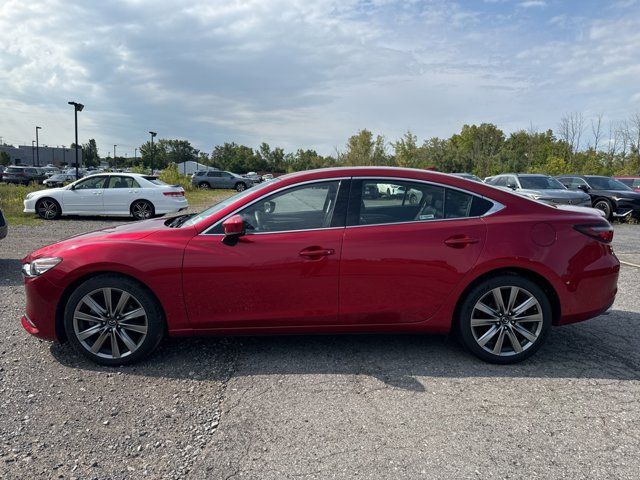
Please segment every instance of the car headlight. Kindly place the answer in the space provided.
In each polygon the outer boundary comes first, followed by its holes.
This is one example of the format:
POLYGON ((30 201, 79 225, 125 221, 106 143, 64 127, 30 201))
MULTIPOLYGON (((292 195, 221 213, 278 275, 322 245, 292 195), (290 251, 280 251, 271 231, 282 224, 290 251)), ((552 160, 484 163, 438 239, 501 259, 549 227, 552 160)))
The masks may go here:
POLYGON ((44 257, 31 261, 33 262, 22 264, 22 270, 23 274, 27 277, 34 277, 39 276, 45 273, 57 265, 62 261, 62 258, 56 257, 44 257))

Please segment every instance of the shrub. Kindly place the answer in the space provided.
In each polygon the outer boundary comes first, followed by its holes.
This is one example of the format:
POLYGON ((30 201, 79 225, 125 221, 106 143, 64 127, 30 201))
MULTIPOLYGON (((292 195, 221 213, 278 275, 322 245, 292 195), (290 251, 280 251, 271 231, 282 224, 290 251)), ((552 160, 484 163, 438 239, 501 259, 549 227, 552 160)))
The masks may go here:
POLYGON ((169 184, 173 184, 182 186, 185 191, 190 191, 194 190, 194 188, 189 177, 189 176, 178 173, 176 165, 172 163, 165 168, 159 175, 159 179, 169 184))

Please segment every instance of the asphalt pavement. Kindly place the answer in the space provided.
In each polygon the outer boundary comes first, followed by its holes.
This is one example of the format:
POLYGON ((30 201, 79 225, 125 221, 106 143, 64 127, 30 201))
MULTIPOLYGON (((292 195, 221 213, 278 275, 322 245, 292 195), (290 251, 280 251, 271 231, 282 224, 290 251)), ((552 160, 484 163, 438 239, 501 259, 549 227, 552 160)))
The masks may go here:
MULTIPOLYGON (((582 323, 554 329, 546 345, 532 358, 516 366, 495 366, 478 361, 446 336, 416 335, 299 336, 190 339, 167 340, 151 358, 134 366, 115 369, 95 366, 76 355, 69 346, 46 343, 27 335, 18 322, 25 301, 18 259, 36 247, 79 232, 105 227, 120 221, 68 219, 36 226, 12 228, 0 247, 0 478, 112 478, 305 479, 528 478, 638 478, 640 463, 640 268, 622 265, 618 297, 610 314, 582 323)), ((613 248, 624 262, 640 264, 640 225, 617 225, 613 248)))

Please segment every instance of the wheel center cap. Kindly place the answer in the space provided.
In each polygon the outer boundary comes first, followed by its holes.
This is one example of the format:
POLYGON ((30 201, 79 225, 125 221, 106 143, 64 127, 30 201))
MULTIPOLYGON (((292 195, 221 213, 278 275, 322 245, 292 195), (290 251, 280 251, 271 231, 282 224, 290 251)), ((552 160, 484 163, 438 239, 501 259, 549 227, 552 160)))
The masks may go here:
POLYGON ((107 320, 109 321, 107 322, 110 327, 113 327, 117 325, 117 324, 116 320, 112 319, 109 319, 111 320, 107 320))
POLYGON ((509 321, 508 317, 505 317, 501 318, 501 320, 502 324, 506 324, 510 322, 509 321))

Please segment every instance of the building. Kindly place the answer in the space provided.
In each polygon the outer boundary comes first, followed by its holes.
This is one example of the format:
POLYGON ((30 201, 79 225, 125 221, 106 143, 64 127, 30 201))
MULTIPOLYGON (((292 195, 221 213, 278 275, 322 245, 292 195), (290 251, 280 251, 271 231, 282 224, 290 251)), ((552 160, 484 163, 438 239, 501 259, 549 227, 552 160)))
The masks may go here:
MULTIPOLYGON (((75 149, 58 147, 40 146, 37 154, 36 147, 29 145, 21 145, 17 147, 6 145, 0 145, 0 152, 6 152, 9 156, 12 165, 22 165, 45 166, 51 164, 56 166, 60 166, 64 164, 71 166, 75 166, 75 149)), ((78 156, 82 166, 82 149, 79 148, 78 156)))
POLYGON ((176 164, 177 169, 178 173, 186 175, 193 175, 197 171, 219 170, 216 168, 212 167, 193 161, 187 161, 180 163, 176 164))

